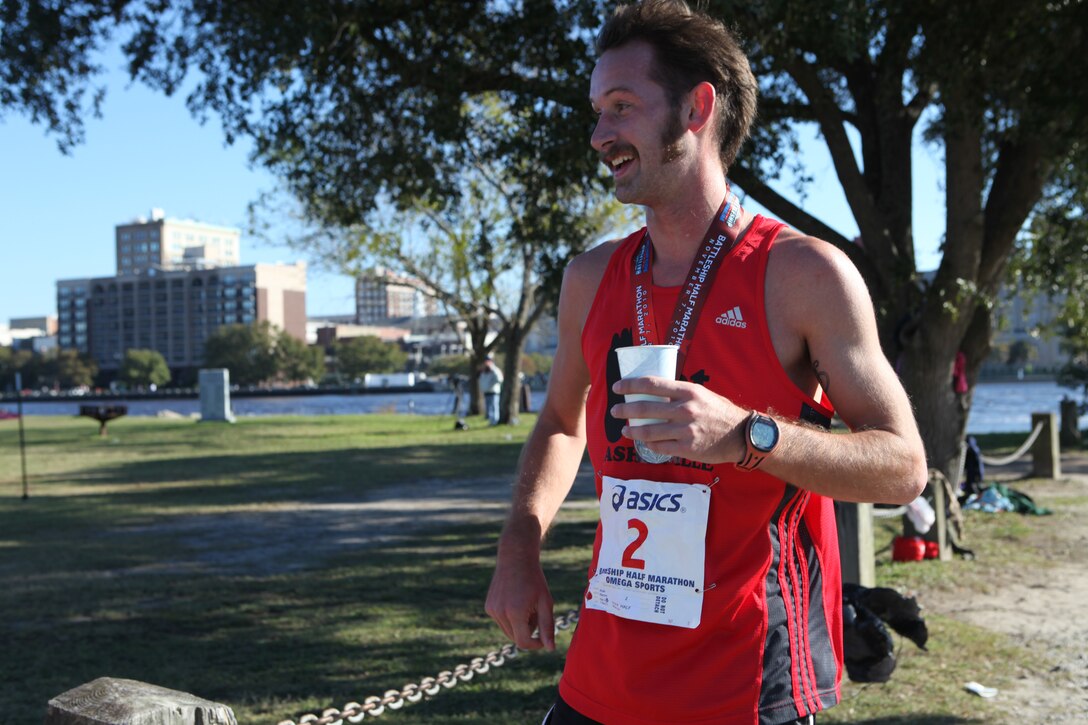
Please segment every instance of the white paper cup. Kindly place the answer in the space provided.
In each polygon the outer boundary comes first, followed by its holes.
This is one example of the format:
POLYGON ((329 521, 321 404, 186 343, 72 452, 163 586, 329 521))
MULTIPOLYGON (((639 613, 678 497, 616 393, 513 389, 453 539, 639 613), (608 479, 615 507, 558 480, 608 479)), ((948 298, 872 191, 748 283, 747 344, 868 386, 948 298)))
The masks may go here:
MULTIPOLYGON (((619 365, 620 375, 622 379, 653 376, 675 380, 678 349, 677 345, 643 345, 617 348, 616 352, 619 365)), ((641 441, 635 441, 636 450, 644 461, 651 463, 662 463, 671 460, 671 456, 664 455, 653 452, 641 441)), ((669 398, 645 394, 629 394, 624 396, 626 402, 650 401, 667 402, 669 398)), ((627 421, 628 425, 637 426, 664 422, 664 419, 642 418, 632 418, 627 421)))

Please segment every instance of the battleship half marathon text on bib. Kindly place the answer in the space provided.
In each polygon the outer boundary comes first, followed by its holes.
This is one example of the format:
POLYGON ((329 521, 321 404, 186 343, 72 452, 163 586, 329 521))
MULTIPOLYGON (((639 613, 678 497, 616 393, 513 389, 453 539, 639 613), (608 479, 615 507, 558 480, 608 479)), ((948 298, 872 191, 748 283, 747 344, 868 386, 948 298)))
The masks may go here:
POLYGON ((585 605, 626 619, 695 629, 700 624, 704 589, 705 540, 711 494, 708 486, 701 485, 618 479, 606 475, 602 479, 600 514, 603 532, 596 570, 590 580, 585 605))

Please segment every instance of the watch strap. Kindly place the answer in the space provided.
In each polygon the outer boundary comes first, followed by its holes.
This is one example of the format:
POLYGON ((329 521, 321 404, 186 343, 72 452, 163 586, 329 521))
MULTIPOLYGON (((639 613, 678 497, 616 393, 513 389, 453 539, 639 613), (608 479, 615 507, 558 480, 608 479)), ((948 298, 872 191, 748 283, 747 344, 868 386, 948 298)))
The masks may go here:
POLYGON ((773 448, 767 452, 755 447, 752 441, 751 429, 756 420, 761 418, 770 420, 772 425, 777 426, 772 419, 761 414, 757 411, 752 411, 745 423, 743 429, 743 437, 745 445, 745 451, 741 459, 735 464, 738 469, 746 471, 754 470, 773 452, 773 448))

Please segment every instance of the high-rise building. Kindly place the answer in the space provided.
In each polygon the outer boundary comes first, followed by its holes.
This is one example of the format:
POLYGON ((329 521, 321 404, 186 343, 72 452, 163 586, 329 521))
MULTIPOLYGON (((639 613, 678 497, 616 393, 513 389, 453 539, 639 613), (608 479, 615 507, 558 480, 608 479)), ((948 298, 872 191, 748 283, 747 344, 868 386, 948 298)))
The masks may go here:
POLYGON ((438 304, 433 291, 420 280, 415 278, 397 274, 382 267, 376 267, 359 275, 356 280, 356 322, 360 324, 372 324, 398 318, 413 318, 430 316, 437 314, 438 304))
POLYGON ((181 265, 198 266, 235 266, 240 264, 240 229, 213 225, 196 221, 166 218, 161 209, 152 209, 150 218, 140 217, 131 222, 117 225, 115 231, 116 269, 118 275, 140 274, 150 269, 175 267, 181 265))
POLYGON ((194 368, 203 364, 205 340, 220 326, 268 321, 300 340, 306 340, 306 263, 238 265, 240 235, 237 229, 166 219, 160 210, 153 210, 151 222, 142 220, 117 226, 117 276, 63 280, 57 281, 57 345, 91 354, 103 371, 118 370, 127 349, 154 349, 162 354, 172 369, 194 368))

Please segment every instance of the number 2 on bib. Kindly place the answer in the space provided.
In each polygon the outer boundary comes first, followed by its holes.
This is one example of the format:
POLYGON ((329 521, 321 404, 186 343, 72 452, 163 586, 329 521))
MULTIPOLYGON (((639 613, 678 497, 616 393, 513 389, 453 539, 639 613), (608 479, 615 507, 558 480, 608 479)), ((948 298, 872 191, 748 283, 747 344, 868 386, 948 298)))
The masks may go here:
POLYGON ((643 570, 645 569, 645 560, 636 558, 635 559, 634 555, 646 540, 648 536, 648 526, 641 520, 633 518, 627 521, 628 528, 636 530, 636 538, 628 545, 624 551, 621 563, 622 567, 643 570))

